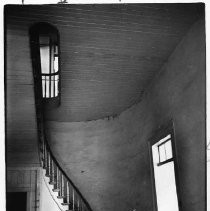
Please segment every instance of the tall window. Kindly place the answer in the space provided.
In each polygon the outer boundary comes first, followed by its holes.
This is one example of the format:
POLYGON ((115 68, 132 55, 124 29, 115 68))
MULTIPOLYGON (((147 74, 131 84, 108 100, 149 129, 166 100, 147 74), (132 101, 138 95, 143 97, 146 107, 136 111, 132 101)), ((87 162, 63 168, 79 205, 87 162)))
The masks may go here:
POLYGON ((156 211, 179 211, 179 207, 177 191, 177 178, 175 170, 176 168, 176 158, 175 154, 174 145, 173 130, 161 130, 161 135, 157 133, 157 137, 153 137, 150 141, 150 148, 153 171, 153 176, 154 176, 153 180, 155 193, 156 207, 156 211))
POLYGON ((40 79, 41 81, 42 93, 42 97, 45 99, 55 98, 59 97, 59 93, 60 85, 59 81, 60 77, 59 62, 59 38, 57 29, 51 25, 47 23, 37 23, 31 27, 30 32, 31 40, 32 54, 34 70, 37 74, 41 75, 40 79), (40 66, 36 65, 40 63, 40 66))
POLYGON ((57 97, 58 95, 58 87, 59 75, 58 70, 59 72, 58 63, 58 44, 54 42, 50 36, 42 35, 39 36, 40 51, 41 65, 42 85, 42 94, 44 98, 48 98, 57 97))

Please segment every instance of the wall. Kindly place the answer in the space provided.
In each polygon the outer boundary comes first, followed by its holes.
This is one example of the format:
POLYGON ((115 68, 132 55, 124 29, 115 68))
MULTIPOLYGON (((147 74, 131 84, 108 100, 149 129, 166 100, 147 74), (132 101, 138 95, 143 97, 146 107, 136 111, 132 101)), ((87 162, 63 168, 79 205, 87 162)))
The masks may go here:
POLYGON ((158 81, 150 88, 145 98, 147 107, 153 118, 151 127, 156 128, 170 118, 174 119, 179 168, 180 186, 180 195, 182 202, 182 206, 183 210, 205 210, 205 147, 206 143, 205 138, 205 84, 205 36, 204 19, 195 24, 170 57, 167 63, 163 67, 158 77, 158 81))
POLYGON ((53 188, 49 186, 49 178, 45 177, 45 174, 43 172, 47 173, 46 172, 42 170, 41 177, 41 181, 40 198, 40 211, 48 211, 46 210, 53 211, 61 211, 61 210, 58 206, 58 202, 57 195, 52 190, 51 191, 49 190, 53 188))
POLYGON ((15 27, 11 22, 7 21, 7 25, 5 31, 6 35, 5 39, 6 43, 5 73, 6 81, 5 87, 6 103, 5 109, 6 117, 6 134, 7 166, 39 166, 38 152, 38 148, 37 143, 38 143, 36 119, 33 78, 32 68, 30 54, 28 31, 28 28, 24 26, 20 27, 15 27))
POLYGON ((175 126, 175 130, 177 149, 177 157, 179 165, 179 171, 182 207, 182 211, 191 211, 204 210, 205 190, 205 46, 204 21, 202 19, 194 25, 169 58, 153 82, 148 88, 144 95, 144 99, 138 104, 123 112, 120 116, 113 119, 96 120, 96 121, 74 123, 50 121, 46 122, 47 135, 54 153, 57 158, 70 177, 85 197, 89 202, 94 211, 112 211, 116 210, 127 211, 135 209, 139 211, 143 210, 147 211, 151 211, 153 206, 152 201, 152 190, 150 166, 147 140, 159 126, 173 118, 175 126))

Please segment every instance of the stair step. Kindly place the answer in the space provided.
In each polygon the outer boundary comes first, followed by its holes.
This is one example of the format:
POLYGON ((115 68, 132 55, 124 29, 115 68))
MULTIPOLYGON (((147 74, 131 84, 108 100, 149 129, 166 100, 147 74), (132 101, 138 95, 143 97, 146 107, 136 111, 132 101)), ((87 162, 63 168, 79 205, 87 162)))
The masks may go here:
POLYGON ((52 189, 53 192, 59 192, 61 190, 57 188, 58 189, 52 189))
POLYGON ((72 205, 72 203, 68 202, 70 203, 64 202, 60 204, 65 205, 72 205))
POLYGON ((58 199, 62 199, 66 197, 64 196, 57 196, 58 199))

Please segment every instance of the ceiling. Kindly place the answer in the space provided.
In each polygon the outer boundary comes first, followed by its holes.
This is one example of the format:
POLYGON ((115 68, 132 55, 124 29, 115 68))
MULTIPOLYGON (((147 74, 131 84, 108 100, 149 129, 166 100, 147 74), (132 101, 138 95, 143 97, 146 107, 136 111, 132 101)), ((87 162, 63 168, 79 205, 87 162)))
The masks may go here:
MULTIPOLYGON (((114 5, 50 5, 6 6, 5 14, 8 31, 14 30, 17 36, 16 43, 24 30, 26 36, 30 26, 35 22, 43 21, 51 23, 58 29, 60 34, 61 68, 61 106, 52 109, 46 108, 46 120, 75 122, 93 120, 117 115, 129 107, 141 100, 144 91, 153 78, 158 72, 181 39, 186 33, 190 26, 200 17, 203 5, 201 4, 118 4, 114 5)), ((25 53, 30 54, 30 49, 25 49, 25 53)), ((27 64, 23 67, 27 69, 27 64)))

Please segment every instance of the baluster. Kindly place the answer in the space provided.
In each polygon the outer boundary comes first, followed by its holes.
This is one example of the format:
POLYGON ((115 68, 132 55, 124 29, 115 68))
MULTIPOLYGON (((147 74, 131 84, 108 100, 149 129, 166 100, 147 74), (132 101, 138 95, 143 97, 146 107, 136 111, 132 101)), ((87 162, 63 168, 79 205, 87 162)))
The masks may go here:
POLYGON ((59 190, 59 170, 56 164, 54 162, 54 187, 53 191, 56 192, 60 191, 59 190))
POLYGON ((44 157, 43 164, 43 168, 46 168, 46 146, 44 142, 44 157))
POLYGON ((64 197, 65 196, 64 193, 64 177, 62 172, 61 173, 62 186, 62 196, 64 197))
POLYGON ((59 196, 61 196, 61 192, 62 186, 61 181, 62 183, 61 178, 61 172, 58 168, 58 182, 59 192, 59 196))
POLYGON ((56 177, 56 185, 57 187, 55 188, 59 189, 60 188, 59 183, 59 169, 56 165, 57 172, 56 177))
POLYGON ((50 175, 49 174, 49 153, 46 148, 46 176, 50 175))
POLYGON ((39 145, 39 149, 41 154, 41 158, 43 161, 43 142, 41 133, 40 132, 39 145))
POLYGON ((75 201, 74 188, 73 189, 73 203, 72 201, 73 205, 73 211, 75 211, 75 201))
POLYGON ((51 157, 49 151, 48 152, 48 157, 47 155, 48 159, 47 170, 46 176, 49 177, 50 177, 51 167, 51 157))
POLYGON ((49 170, 50 182, 52 181, 52 176, 53 170, 52 166, 53 168, 53 161, 50 153, 49 152, 50 156, 50 160, 49 164, 50 168, 49 170))
POLYGON ((66 200, 69 205, 70 203, 70 193, 69 186, 69 182, 67 181, 66 185, 67 183, 67 189, 66 200))
POLYGON ((65 196, 63 205, 68 205, 70 211, 71 209, 72 211, 72 203, 70 201, 70 193, 69 182, 68 182, 66 177, 64 175, 64 196, 65 196))
POLYGON ((44 168, 44 164, 45 154, 45 143, 43 138, 42 140, 42 156, 43 166, 44 168))
POLYGON ((69 201, 70 205, 69 206, 69 210, 72 210, 73 208, 73 188, 71 184, 71 183, 68 182, 69 188, 69 201))
POLYGON ((63 175, 61 171, 60 174, 60 185, 59 198, 64 198, 64 184, 63 175))
POLYGON ((53 160, 51 157, 51 166, 50 179, 50 184, 55 184, 55 165, 53 160))
POLYGON ((89 211, 89 210, 86 205, 85 203, 84 205, 84 211, 89 211))
POLYGON ((43 142, 43 168, 46 168, 46 145, 44 139, 43 142))
POLYGON ((85 210, 83 208, 83 200, 81 200, 81 211, 85 210))
POLYGON ((63 191, 64 201, 64 205, 68 204, 67 203, 67 180, 65 176, 63 176, 63 191))
POLYGON ((76 207, 76 211, 79 211, 79 204, 80 206, 79 201, 79 196, 77 192, 75 190, 75 197, 76 207))
POLYGON ((59 194, 58 198, 63 198, 62 192, 63 193, 62 187, 63 189, 62 178, 62 173, 59 169, 59 178, 58 176, 59 180, 59 194))
POLYGON ((79 211, 82 211, 82 200, 79 194, 79 211))
POLYGON ((53 162, 53 181, 52 179, 53 184, 56 184, 56 165, 54 161, 53 162))
POLYGON ((79 195, 77 193, 77 210, 79 211, 80 203, 79 199, 79 195))
POLYGON ((74 202, 75 206, 74 207, 75 211, 77 211, 77 193, 75 189, 74 191, 74 202))

